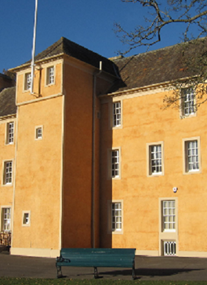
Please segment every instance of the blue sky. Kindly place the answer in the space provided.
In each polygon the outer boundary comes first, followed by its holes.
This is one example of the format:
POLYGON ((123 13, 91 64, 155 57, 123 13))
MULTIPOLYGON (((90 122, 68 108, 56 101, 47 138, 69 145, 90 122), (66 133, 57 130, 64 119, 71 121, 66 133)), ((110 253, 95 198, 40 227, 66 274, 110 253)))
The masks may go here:
MULTIPOLYGON (((146 10, 140 5, 136 3, 124 3, 120 0, 39 0, 38 5, 37 35, 36 38, 36 54, 44 50, 58 40, 63 36, 85 47, 106 57, 112 57, 117 55, 117 51, 125 48, 116 36, 114 32, 114 22, 121 23, 125 28, 130 30, 138 24, 142 24, 144 14, 146 10)), ((6 0, 1 1, 0 24, 0 72, 7 69, 18 66, 31 59, 35 2, 35 0, 6 0)), ((152 48, 155 49, 179 43, 182 35, 178 26, 172 29, 165 29, 162 42, 152 48)), ((140 48, 136 50, 133 50, 133 54, 144 52, 145 48, 140 48)))

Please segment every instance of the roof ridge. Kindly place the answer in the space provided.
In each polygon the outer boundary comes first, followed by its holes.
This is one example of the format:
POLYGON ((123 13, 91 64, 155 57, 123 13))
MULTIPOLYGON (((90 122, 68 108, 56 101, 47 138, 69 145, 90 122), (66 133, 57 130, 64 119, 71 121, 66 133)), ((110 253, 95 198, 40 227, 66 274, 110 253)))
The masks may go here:
POLYGON ((159 51, 170 49, 174 47, 174 48, 182 45, 186 45, 191 43, 197 40, 203 40, 207 39, 207 37, 203 37, 201 38, 190 40, 186 42, 182 42, 172 45, 168 46, 153 50, 144 52, 129 56, 130 57, 125 57, 114 59, 115 62, 117 60, 128 59, 136 57, 143 56, 147 55, 151 53, 155 53, 159 51))

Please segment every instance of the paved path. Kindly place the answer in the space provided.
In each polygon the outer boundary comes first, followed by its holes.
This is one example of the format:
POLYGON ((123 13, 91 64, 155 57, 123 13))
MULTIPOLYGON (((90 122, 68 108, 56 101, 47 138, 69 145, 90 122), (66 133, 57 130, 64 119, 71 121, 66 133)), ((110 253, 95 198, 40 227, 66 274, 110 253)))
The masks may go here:
MULTIPOLYGON (((170 280, 175 281, 179 280, 192 281, 207 281, 207 258, 193 258, 171 257, 154 257, 136 256, 136 275, 139 280, 170 280)), ((10 255, 3 251, 0 255, 0 277, 16 277, 39 278, 56 278, 55 258, 42 258, 34 257, 16 256, 10 255)), ((119 279, 131 280, 131 269, 113 268, 99 268, 99 274, 101 278, 114 280, 119 279)), ((64 277, 70 279, 89 279, 93 278, 93 268, 63 267, 62 270, 64 277)))

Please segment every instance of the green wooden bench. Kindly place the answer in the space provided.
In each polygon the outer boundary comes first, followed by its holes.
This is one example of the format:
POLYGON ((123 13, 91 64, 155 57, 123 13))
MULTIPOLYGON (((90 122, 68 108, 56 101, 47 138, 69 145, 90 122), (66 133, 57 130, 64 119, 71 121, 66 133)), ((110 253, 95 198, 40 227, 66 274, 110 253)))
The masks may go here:
POLYGON ((57 257, 56 262, 57 274, 57 278, 63 277, 61 268, 62 266, 85 267, 94 267, 94 278, 98 278, 98 267, 117 267, 132 268, 132 279, 135 279, 135 249, 116 248, 110 249, 112 248, 78 248, 80 249, 74 248, 63 248, 60 252, 60 257, 57 257))

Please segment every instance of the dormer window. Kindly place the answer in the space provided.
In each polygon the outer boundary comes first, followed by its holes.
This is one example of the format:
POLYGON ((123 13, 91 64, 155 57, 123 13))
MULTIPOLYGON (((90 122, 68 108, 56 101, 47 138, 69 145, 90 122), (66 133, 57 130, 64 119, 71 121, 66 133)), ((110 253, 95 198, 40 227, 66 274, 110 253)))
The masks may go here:
POLYGON ((51 66, 47 68, 47 81, 46 79, 47 85, 55 84, 54 83, 54 66, 51 66))

